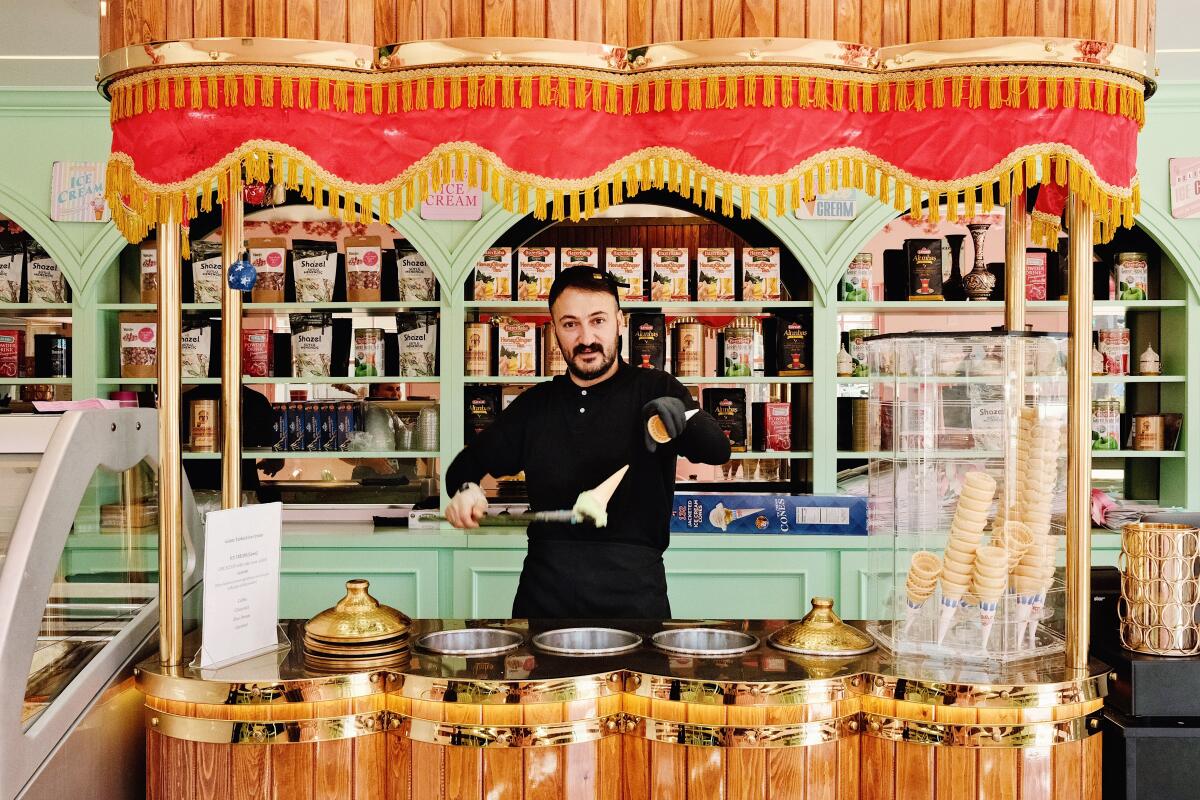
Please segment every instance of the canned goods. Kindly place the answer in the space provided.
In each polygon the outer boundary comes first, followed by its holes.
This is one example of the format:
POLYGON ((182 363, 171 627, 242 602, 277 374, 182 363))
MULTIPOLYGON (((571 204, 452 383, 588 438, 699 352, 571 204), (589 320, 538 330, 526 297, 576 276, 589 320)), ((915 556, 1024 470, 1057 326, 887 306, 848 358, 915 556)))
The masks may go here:
POLYGON ((866 339, 878 335, 878 329, 870 328, 862 328, 860 329, 852 329, 847 332, 847 350, 852 359, 852 376, 857 377, 865 377, 868 373, 866 339))
POLYGON ((70 372, 71 350, 71 342, 69 337, 59 334, 36 334, 34 338, 35 364, 35 377, 68 377, 70 372))
POLYGON ((762 351, 761 330, 753 317, 741 317, 736 319, 723 329, 723 376, 746 377, 755 374, 756 361, 760 362, 759 369, 761 370, 762 351))
POLYGON ((1149 298, 1148 289, 1148 258, 1146 253, 1136 252, 1121 252, 1115 256, 1114 275, 1116 290, 1116 300, 1145 300, 1149 298))
POLYGON ((543 375, 554 376, 566 374, 567 370, 567 365, 560 348, 552 324, 547 324, 543 333, 543 346, 544 356, 543 375))
POLYGON ((673 351, 672 362, 675 376, 683 376, 698 377, 703 375, 705 350, 705 337, 704 324, 692 317, 685 317, 676 320, 673 325, 673 351))
POLYGON ((491 324, 482 322, 468 322, 465 326, 465 376, 485 376, 489 375, 492 356, 491 324))
POLYGON ((1098 348, 1104 362, 1104 372, 1108 375, 1129 375, 1130 345, 1129 329, 1123 327, 1102 329, 1098 331, 1098 348))
POLYGON ((863 252, 855 255, 852 260, 840 285, 840 300, 844 302, 869 302, 870 294, 873 260, 873 253, 863 252))
POLYGON ((1120 449, 1121 400, 1114 398, 1094 399, 1092 405, 1092 450, 1116 451, 1120 449))
POLYGON ((1165 424, 1164 417, 1160 414, 1137 414, 1132 416, 1132 445, 1134 450, 1143 451, 1155 451, 1164 449, 1165 431, 1165 424))
POLYGON ((354 331, 355 350, 355 377, 362 377, 378 376, 383 374, 385 359, 385 343, 384 332, 382 328, 361 328, 354 331))
POLYGON ((190 409, 190 440, 192 452, 213 452, 217 451, 218 401, 214 400, 196 400, 191 402, 190 409))

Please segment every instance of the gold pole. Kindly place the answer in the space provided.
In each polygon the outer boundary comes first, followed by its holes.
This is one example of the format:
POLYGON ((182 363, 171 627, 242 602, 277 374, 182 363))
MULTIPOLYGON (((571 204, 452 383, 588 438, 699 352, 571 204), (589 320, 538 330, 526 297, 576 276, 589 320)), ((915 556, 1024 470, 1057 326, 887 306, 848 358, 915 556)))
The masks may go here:
POLYGON ((1005 227, 1005 328, 1011 332, 1025 331, 1025 296, 1027 239, 1026 222, 1027 218, 1025 193, 1021 192, 1014 195, 1006 206, 1005 227))
POLYGON ((1086 670, 1088 662, 1090 623, 1090 556, 1091 388, 1090 357, 1093 316, 1092 290, 1093 216, 1086 197, 1073 192, 1068 199, 1067 224, 1069 234, 1068 301, 1068 387, 1067 404, 1068 424, 1066 532, 1066 664, 1069 669, 1086 670))
POLYGON ((180 232, 179 209, 173 203, 165 203, 164 220, 157 225, 157 248, 160 288, 157 335, 158 355, 159 510, 160 526, 159 556, 160 612, 159 656, 163 666, 179 666, 182 661, 183 626, 182 604, 183 532, 180 420, 181 408, 180 385, 182 294, 181 289, 180 232))
POLYGON ((225 203, 222 207, 222 257, 224 281, 222 291, 222 507, 227 509, 240 507, 241 491, 242 423, 241 386, 242 292, 229 287, 228 277, 231 266, 240 259, 243 252, 243 203, 240 169, 229 172, 229 184, 225 203))

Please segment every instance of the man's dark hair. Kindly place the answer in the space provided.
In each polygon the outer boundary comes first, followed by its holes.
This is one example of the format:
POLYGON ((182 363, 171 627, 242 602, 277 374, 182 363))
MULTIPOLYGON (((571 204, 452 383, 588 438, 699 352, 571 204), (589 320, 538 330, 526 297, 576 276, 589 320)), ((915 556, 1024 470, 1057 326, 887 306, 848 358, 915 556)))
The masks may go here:
POLYGON ((567 268, 559 273, 551 287, 549 295, 549 307, 552 308, 558 297, 567 289, 573 288, 591 292, 604 293, 613 297, 620 309, 619 283, 614 277, 595 268, 586 266, 576 266, 567 268))

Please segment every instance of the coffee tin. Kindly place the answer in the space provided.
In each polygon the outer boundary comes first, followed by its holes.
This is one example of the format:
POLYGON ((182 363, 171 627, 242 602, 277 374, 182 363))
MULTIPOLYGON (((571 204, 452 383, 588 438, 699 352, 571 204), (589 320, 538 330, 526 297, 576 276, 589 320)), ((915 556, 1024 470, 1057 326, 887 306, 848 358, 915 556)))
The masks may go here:
POLYGON ((1165 420, 1162 414, 1134 414, 1132 418, 1132 449, 1139 451, 1156 451, 1164 449, 1165 420))
POLYGON ((705 356, 705 325, 695 318, 685 317, 673 321, 673 345, 672 364, 675 376, 698 377, 703 375, 705 356))
POLYGON ((468 322, 465 326, 464 340, 465 344, 465 376, 489 376, 492 360, 492 327, 489 323, 481 322, 468 322))
POLYGON ((1098 332, 1098 348, 1104 360, 1105 375, 1129 375, 1130 347, 1130 333, 1128 328, 1101 328, 1098 332))
POLYGON ((1146 253, 1136 252, 1122 252, 1115 255, 1114 276, 1117 300, 1125 300, 1136 301, 1149 299, 1148 286, 1148 257, 1146 253))
POLYGON ((736 319, 723 329, 723 375, 730 377, 749 377, 755 373, 756 350, 761 351, 761 330, 756 320, 751 317, 741 317, 736 319))
POLYGON ((192 452, 217 452, 217 431, 219 424, 218 400, 195 400, 190 403, 190 443, 192 452))

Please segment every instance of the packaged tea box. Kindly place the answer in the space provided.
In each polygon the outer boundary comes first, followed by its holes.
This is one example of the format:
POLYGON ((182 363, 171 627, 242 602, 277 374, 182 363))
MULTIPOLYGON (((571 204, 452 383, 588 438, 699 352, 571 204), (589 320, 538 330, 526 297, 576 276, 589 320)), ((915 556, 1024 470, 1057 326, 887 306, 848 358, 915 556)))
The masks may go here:
POLYGON ((152 313, 139 313, 123 312, 118 315, 119 325, 121 378, 153 378, 157 376, 157 316, 152 313))
POLYGON ((311 314, 290 314, 289 319, 291 329, 292 373, 293 377, 327 377, 331 375, 333 345, 334 336, 332 315, 328 313, 315 313, 311 314))
POLYGON ((25 330, 17 328, 5 328, 0 330, 0 378, 13 378, 23 376, 25 372, 24 366, 25 358, 25 330))
POLYGON ((438 334, 438 312, 402 312, 396 314, 398 337, 399 365, 399 374, 406 377, 429 376, 437 376, 438 334))
POLYGON ((273 375, 274 367, 274 332, 269 329, 258 329, 242 328, 242 369, 243 375, 254 377, 267 377, 273 375))
POLYGON ((736 299, 736 283, 735 254, 733 248, 698 248, 696 261, 697 279, 697 300, 702 302, 707 301, 732 301, 736 299))
POLYGON ((665 366, 667 343, 666 337, 665 316, 660 313, 649 313, 637 312, 628 315, 628 334, 629 362, 633 367, 664 370, 665 366))
POLYGON ((787 452, 792 449, 791 434, 791 405, 785 402, 753 402, 752 407, 752 442, 754 452, 787 452))
POLYGON ((347 300, 353 302, 378 302, 381 298, 382 272, 382 239, 376 235, 345 238, 346 264, 346 280, 347 300))
POLYGON ((618 292, 622 301, 645 301, 644 276, 644 250, 639 247, 608 247, 606 251, 605 271, 618 281, 618 292))
POLYGON ((1144 300, 1149 299, 1148 282, 1148 258, 1146 253, 1134 252, 1122 252, 1115 255, 1114 278, 1117 300, 1144 300))
POLYGON ((554 249, 549 247, 523 247, 517 249, 517 300, 522 301, 548 300, 551 287, 556 275, 556 254, 554 249))
POLYGON ((942 243, 940 239, 907 239, 904 243, 904 250, 908 273, 908 301, 930 300, 942 300, 942 243))
POLYGON ((586 266, 599 269, 599 249, 595 247, 586 247, 570 246, 559 248, 559 260, 560 268, 564 270, 575 266, 586 266))
POLYGON ((650 252, 650 300, 661 302, 686 301, 690 299, 689 284, 689 248, 652 248, 650 252))
POLYGON ((495 422, 501 410, 501 387, 496 385, 469 385, 465 387, 464 408, 464 443, 469 444, 495 422))
POLYGON ((473 283, 473 298, 477 301, 488 301, 492 300, 505 301, 512 300, 512 258, 511 247, 494 247, 487 249, 475 267, 473 283))
POLYGON ((839 286, 839 300, 843 302, 869 302, 871 298, 871 281, 873 265, 873 254, 868 252, 861 252, 854 256, 839 286))
POLYGON ((223 280, 222 249, 221 243, 204 240, 197 240, 190 243, 193 283, 193 295, 195 303, 219 303, 221 299, 223 280))
POLYGON ((424 257, 415 250, 399 248, 396 252, 399 289, 398 297, 401 301, 418 302, 430 302, 438 299, 437 281, 433 271, 424 257))
POLYGON ((497 323, 497 353, 498 375, 503 376, 537 376, 538 366, 540 351, 540 330, 536 324, 511 318, 498 318, 497 323))
POLYGON ((1048 285, 1050 274, 1050 251, 1043 249, 1030 249, 1026 251, 1025 290, 1025 300, 1040 301, 1048 299, 1048 285))
POLYGON ((25 252, 22 241, 16 236, 5 234, 0 234, 0 303, 16 303, 20 301, 21 286, 24 268, 25 252))
POLYGON ((703 407, 713 417, 730 442, 731 448, 734 452, 747 452, 747 417, 746 390, 742 388, 705 388, 703 392, 703 407))
POLYGON ((775 315, 773 327, 774 331, 775 374, 782 376, 806 376, 812 374, 811 316, 803 312, 780 312, 775 315))
POLYGON ((212 321, 204 316, 184 315, 182 322, 181 349, 181 373, 184 378, 200 378, 209 376, 214 342, 212 321))
POLYGON ((67 287, 65 278, 57 263, 39 243, 29 240, 26 245, 26 266, 28 290, 28 302, 33 303, 67 303, 67 287))
POLYGON ((337 255, 335 242, 323 241, 294 240, 292 244, 292 269, 296 301, 306 303, 326 303, 332 301, 337 271, 337 255))
POLYGON ((252 291, 252 303, 279 303, 284 301, 287 254, 286 240, 281 237, 250 238, 247 242, 249 253, 249 259, 257 274, 256 281, 252 291))
POLYGON ((742 301, 779 301, 781 297, 781 264, 779 247, 745 247, 742 252, 742 270, 743 274, 742 293, 742 301))
POLYGON ((141 244, 139 249, 140 275, 140 298, 142 303, 157 304, 159 296, 158 258, 156 241, 146 241, 141 244))

